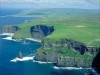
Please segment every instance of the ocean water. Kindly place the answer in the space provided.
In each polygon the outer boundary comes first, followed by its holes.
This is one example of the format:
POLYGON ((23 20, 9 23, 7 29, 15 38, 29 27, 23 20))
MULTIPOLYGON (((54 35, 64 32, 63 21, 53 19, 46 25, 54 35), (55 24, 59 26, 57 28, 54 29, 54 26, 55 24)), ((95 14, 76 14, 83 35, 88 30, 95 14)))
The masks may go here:
MULTIPOLYGON (((17 41, 9 39, 10 35, 9 37, 5 35, 0 35, 0 75, 85 75, 85 74, 90 72, 90 70, 88 69, 73 69, 71 68, 63 69, 56 67, 51 63, 39 62, 37 62, 33 60, 35 52, 36 52, 36 48, 37 49, 41 46, 39 42, 32 41, 26 40, 27 44, 23 44, 24 40, 22 40, 17 41), (17 58, 19 50, 20 51, 21 51, 23 55, 24 58, 21 60, 20 60, 17 58), (3 39, 6 38, 8 39, 3 39)), ((16 14, 22 11, 23 10, 9 9, 0 9, 1 12, 5 12, 4 13, 0 13, 0 16, 5 16, 7 17, 0 17, 0 28, 5 25, 10 25, 8 24, 12 25, 22 23, 26 21, 24 20, 33 20, 37 18, 35 17, 31 18, 23 17, 14 17, 8 16, 10 17, 6 16, 7 15, 9 15, 16 14)))
POLYGON ((9 15, 12 15, 17 14, 25 10, 21 9, 0 9, 0 28, 1 30, 2 26, 7 25, 14 25, 18 24, 23 23, 27 20, 33 20, 38 18, 36 17, 14 17, 9 15))

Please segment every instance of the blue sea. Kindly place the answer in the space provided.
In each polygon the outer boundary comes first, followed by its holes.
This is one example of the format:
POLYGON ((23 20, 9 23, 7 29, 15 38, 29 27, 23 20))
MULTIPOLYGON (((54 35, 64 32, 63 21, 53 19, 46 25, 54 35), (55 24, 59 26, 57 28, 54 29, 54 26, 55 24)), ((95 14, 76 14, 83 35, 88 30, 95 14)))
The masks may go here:
MULTIPOLYGON (((34 55, 37 49, 41 46, 39 42, 32 41, 26 40, 23 41, 23 40, 18 41, 3 39, 9 37, 5 35, 0 35, 0 75, 85 75, 85 74, 90 72, 90 70, 86 69, 63 69, 55 67, 54 66, 52 63, 48 63, 38 62, 33 61, 34 55), (18 52, 21 51, 23 55, 24 59, 20 61, 17 61, 18 52), (26 44, 22 43, 25 41, 29 43, 26 44)), ((4 16, 6 17, 0 17, 0 28, 1 30, 2 26, 9 25, 13 25, 22 23, 26 21, 27 20, 34 20, 39 18, 33 17, 18 17, 6 16, 8 15, 18 14, 19 13, 25 9, 0 9, 0 16, 4 16)))

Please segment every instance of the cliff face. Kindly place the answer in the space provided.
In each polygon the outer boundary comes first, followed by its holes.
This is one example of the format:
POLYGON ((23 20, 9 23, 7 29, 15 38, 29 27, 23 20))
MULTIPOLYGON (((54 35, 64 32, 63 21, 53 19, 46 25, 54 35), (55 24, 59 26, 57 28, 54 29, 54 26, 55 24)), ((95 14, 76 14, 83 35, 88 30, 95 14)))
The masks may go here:
POLYGON ((53 52, 47 53, 43 52, 40 54, 36 54, 35 56, 35 60, 38 61, 51 62, 52 62, 56 63, 57 61, 57 57, 58 59, 59 54, 55 52, 53 52))
POLYGON ((49 35, 54 31, 54 27, 52 26, 39 25, 35 25, 37 26, 32 26, 30 30, 32 38, 39 40, 43 40, 43 38, 49 35))
MULTIPOLYGON (((98 47, 89 47, 82 43, 68 39, 62 39, 59 41, 54 42, 52 41, 53 42, 48 42, 42 41, 41 44, 41 48, 40 52, 37 51, 35 55, 35 58, 34 58, 36 61, 51 62, 55 63, 56 66, 63 67, 83 67, 87 68, 85 67, 90 67, 92 66, 92 62, 95 55, 97 55, 97 54, 100 50, 100 48, 98 47), (88 56, 87 56, 84 54, 88 54, 88 56)), ((36 26, 32 26, 30 29, 31 37, 38 40, 42 40, 47 36, 51 34, 54 30, 54 27, 53 26, 37 25, 36 26)), ((3 28, 2 26, 2 30, 1 33, 14 33, 20 29, 16 26, 4 26, 3 28)))
POLYGON ((40 61, 50 62, 54 62, 56 66, 61 67, 81 67, 88 68, 92 66, 92 62, 94 57, 91 56, 95 56, 100 50, 100 48, 94 47, 88 47, 82 43, 71 40, 65 39, 63 40, 62 40, 59 42, 53 42, 49 43, 51 42, 46 43, 48 42, 44 42, 40 43, 42 44, 41 51, 43 52, 39 53, 37 52, 35 56, 35 60, 40 61), (87 57, 83 54, 86 54, 90 56, 91 57, 87 57), (73 52, 71 55, 70 51, 74 51, 73 52), (77 56, 78 52, 80 56, 77 56), (65 49, 64 51, 62 50, 65 49), (50 50, 52 51, 47 51, 50 50), (65 56, 60 56, 63 55, 65 56), (74 56, 69 56, 72 55, 74 56), (81 57, 84 56, 86 57, 81 57))
MULTIPOLYGON (((51 34, 54 30, 54 27, 52 26, 38 25, 30 27, 30 34, 28 32, 29 36, 31 34, 31 36, 30 37, 35 39, 38 40, 42 40, 47 36, 51 34)), ((3 26, 1 32, 0 33, 13 33, 17 34, 15 32, 20 30, 21 33, 21 29, 19 28, 17 27, 19 26, 3 26)), ((20 37, 23 37, 25 35, 23 34, 24 35, 20 34, 19 32, 19 35, 23 35, 20 37)), ((13 39, 16 39, 16 37, 13 37, 13 39)), ((22 30, 22 32, 23 32, 23 31, 22 30)))
POLYGON ((20 29, 16 26, 3 26, 1 32, 2 33, 14 33, 18 30, 20 29))
POLYGON ((98 71, 96 72, 100 74, 100 50, 99 52, 93 60, 92 65, 93 69, 94 67, 96 71, 98 71))
POLYGON ((57 63, 55 65, 59 67, 81 67, 86 68, 91 67, 91 63, 93 60, 93 58, 87 58, 73 57, 58 57, 57 63))
POLYGON ((62 48, 66 47, 70 50, 71 49, 73 49, 79 52, 80 52, 81 55, 85 55, 83 54, 88 53, 94 55, 98 53, 100 49, 99 47, 89 47, 82 43, 71 40, 66 39, 64 40, 59 41, 61 42, 52 43, 48 42, 50 43, 45 43, 43 42, 41 43, 43 48, 45 49, 46 47, 46 49, 51 48, 52 48, 52 49, 61 47, 62 48))

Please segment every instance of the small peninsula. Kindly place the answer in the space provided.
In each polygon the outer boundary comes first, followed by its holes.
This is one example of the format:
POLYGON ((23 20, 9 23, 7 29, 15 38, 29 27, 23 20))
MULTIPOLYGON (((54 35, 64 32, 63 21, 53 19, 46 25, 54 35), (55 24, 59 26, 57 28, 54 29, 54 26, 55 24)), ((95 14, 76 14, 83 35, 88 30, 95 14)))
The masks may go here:
POLYGON ((37 15, 37 13, 43 15, 47 16, 39 19, 24 23, 17 25, 10 25, 2 27, 1 33, 14 33, 13 37, 11 38, 16 39, 33 38, 39 40, 41 40, 41 46, 37 51, 34 59, 37 61, 49 62, 53 62, 55 66, 62 67, 78 67, 89 68, 92 66, 92 62, 94 58, 98 53, 100 50, 100 20, 100 14, 98 10, 79 9, 75 9, 77 10, 62 8, 64 9, 51 9, 47 10, 47 9, 35 11, 30 13, 30 12, 24 15, 37 15))

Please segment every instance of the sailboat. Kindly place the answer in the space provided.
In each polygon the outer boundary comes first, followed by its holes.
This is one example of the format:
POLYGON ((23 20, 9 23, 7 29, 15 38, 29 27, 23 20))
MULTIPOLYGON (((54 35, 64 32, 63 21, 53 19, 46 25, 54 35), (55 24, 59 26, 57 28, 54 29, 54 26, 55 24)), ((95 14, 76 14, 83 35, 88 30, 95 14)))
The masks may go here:
POLYGON ((21 51, 19 51, 18 58, 22 59, 23 58, 22 55, 21 51))

